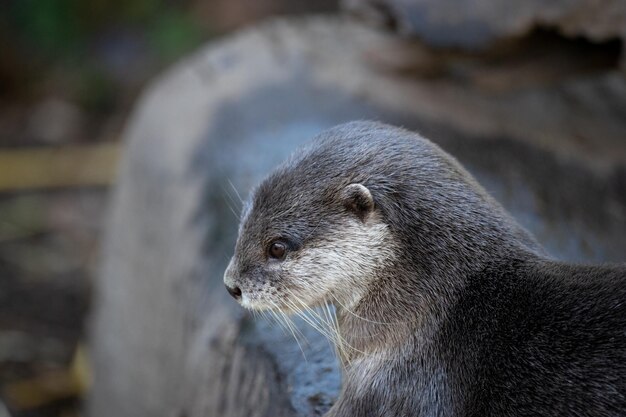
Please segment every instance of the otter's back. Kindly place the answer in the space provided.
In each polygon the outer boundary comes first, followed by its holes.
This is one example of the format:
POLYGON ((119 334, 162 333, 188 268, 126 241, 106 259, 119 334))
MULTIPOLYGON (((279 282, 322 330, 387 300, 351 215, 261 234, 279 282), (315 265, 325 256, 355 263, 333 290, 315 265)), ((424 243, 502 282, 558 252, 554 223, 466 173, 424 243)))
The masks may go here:
POLYGON ((448 363, 457 383, 468 393, 465 399, 467 415, 478 416, 527 415, 574 415, 578 416, 621 415, 626 412, 626 294, 626 268, 618 266, 577 266, 547 261, 512 261, 506 265, 493 266, 472 278, 459 299, 442 334, 442 340, 448 363))

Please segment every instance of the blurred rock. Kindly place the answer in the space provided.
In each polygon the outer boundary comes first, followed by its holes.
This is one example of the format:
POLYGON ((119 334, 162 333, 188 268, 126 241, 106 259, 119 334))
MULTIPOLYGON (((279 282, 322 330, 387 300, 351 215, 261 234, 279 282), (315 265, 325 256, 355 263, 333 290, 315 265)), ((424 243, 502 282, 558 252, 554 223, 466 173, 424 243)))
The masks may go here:
MULTIPOLYGON (((91 417, 321 416, 335 400, 341 382, 336 362, 324 338, 302 323, 296 323, 308 340, 300 349, 294 339, 263 320, 255 320, 229 298, 222 285, 222 274, 233 248, 240 205, 251 186, 294 149, 325 128, 351 119, 375 119, 417 130, 459 158, 523 225, 530 229, 556 258, 578 261, 623 261, 626 245, 626 80, 613 69, 573 72, 570 77, 531 78, 521 88, 487 88, 472 75, 489 66, 489 62, 445 57, 429 75, 395 70, 414 46, 368 26, 338 18, 312 18, 275 21, 237 34, 210 45, 173 68, 145 93, 127 130, 127 150, 114 200, 97 288, 91 343, 96 382, 88 403, 91 417), (388 51, 404 51, 388 60, 388 51)), ((427 50, 420 59, 434 59, 427 50)))
POLYGON ((85 121, 83 113, 79 107, 67 101, 55 97, 51 97, 37 104, 34 108, 28 120, 26 129, 28 134, 39 142, 51 144, 57 144, 69 142, 76 139, 83 127, 85 121))
POLYGON ((568 37, 582 36, 596 42, 600 42, 616 38, 626 42, 626 3, 622 0, 553 0, 549 1, 537 0, 513 1, 485 0, 343 0, 342 5, 348 10, 385 24, 394 26, 400 33, 417 36, 426 42, 434 46, 481 48, 502 38, 518 37, 527 34, 536 26, 554 28, 568 37))
POLYGON ((11 416, 8 410, 4 404, 4 403, 0 401, 0 417, 11 417, 11 416))
POLYGON ((63 342, 53 338, 45 337, 38 337, 24 332, 12 330, 0 331, 0 363, 21 362, 34 363, 40 365, 46 363, 60 363, 68 359, 68 351, 63 342))

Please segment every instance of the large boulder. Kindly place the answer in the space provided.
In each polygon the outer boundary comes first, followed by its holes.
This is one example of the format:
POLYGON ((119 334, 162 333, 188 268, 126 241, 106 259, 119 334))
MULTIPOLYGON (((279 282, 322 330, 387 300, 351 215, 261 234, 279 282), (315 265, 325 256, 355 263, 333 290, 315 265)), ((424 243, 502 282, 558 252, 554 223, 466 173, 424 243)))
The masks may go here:
POLYGON ((526 0, 522 1, 492 0, 343 0, 344 7, 349 10, 385 22, 392 22, 401 33, 420 37, 427 42, 439 46, 456 46, 472 48, 483 47, 501 38, 519 36, 523 35, 537 26, 554 27, 567 36, 583 36, 598 42, 619 38, 626 40, 626 2, 619 0, 526 0))
POLYGON ((299 347, 294 338, 264 319, 254 319, 232 301, 222 286, 222 274, 233 249, 240 200, 257 181, 296 147, 327 127, 352 119, 375 119, 418 130, 458 157, 499 200, 559 258, 578 261, 624 260, 626 249, 626 145, 622 142, 626 126, 626 80, 610 70, 554 83, 541 83, 502 93, 445 78, 431 79, 381 69, 377 56, 402 44, 390 35, 339 17, 273 21, 209 45, 180 63, 152 85, 141 100, 126 132, 126 151, 112 203, 112 212, 97 282, 91 346, 96 381, 87 406, 91 417, 312 416, 324 414, 336 397, 341 380, 334 354, 322 336, 301 322, 296 323, 308 341, 299 347))

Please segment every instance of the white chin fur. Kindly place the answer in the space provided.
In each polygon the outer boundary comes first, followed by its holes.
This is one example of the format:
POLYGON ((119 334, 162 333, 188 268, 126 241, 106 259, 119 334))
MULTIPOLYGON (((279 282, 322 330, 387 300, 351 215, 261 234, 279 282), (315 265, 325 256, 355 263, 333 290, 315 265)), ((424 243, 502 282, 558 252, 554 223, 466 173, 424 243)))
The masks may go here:
POLYGON ((299 298, 299 303, 309 307, 313 307, 326 301, 337 302, 344 307, 351 308, 362 296, 371 278, 375 276, 377 269, 382 268, 394 258, 395 252, 392 236, 387 226, 373 215, 365 223, 355 219, 346 224, 318 245, 302 248, 301 252, 291 260, 287 259, 283 266, 297 288, 307 289, 293 295, 299 298))
POLYGON ((240 301, 240 305, 246 309, 259 311, 266 310, 279 310, 282 303, 279 303, 275 301, 273 303, 269 300, 264 300, 262 295, 255 297, 251 297, 244 293, 240 301))
POLYGON ((260 310, 271 309, 271 306, 258 300, 250 298, 249 296, 244 293, 242 296, 240 303, 243 307, 252 310, 260 310))

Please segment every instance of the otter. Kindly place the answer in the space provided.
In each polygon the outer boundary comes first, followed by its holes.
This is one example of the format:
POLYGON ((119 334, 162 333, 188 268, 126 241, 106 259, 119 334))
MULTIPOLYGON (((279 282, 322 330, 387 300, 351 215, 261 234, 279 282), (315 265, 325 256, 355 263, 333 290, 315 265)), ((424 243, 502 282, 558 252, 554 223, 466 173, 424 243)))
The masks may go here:
POLYGON ((552 259, 533 237, 501 207, 455 159, 427 139, 406 130, 374 122, 353 122, 329 129, 288 159, 256 187, 243 210, 235 252, 223 277, 229 293, 247 309, 292 312, 329 303, 335 305, 339 352, 343 370, 343 385, 339 396, 326 417, 437 416, 626 416, 626 268, 622 265, 589 266, 569 264, 552 259))

